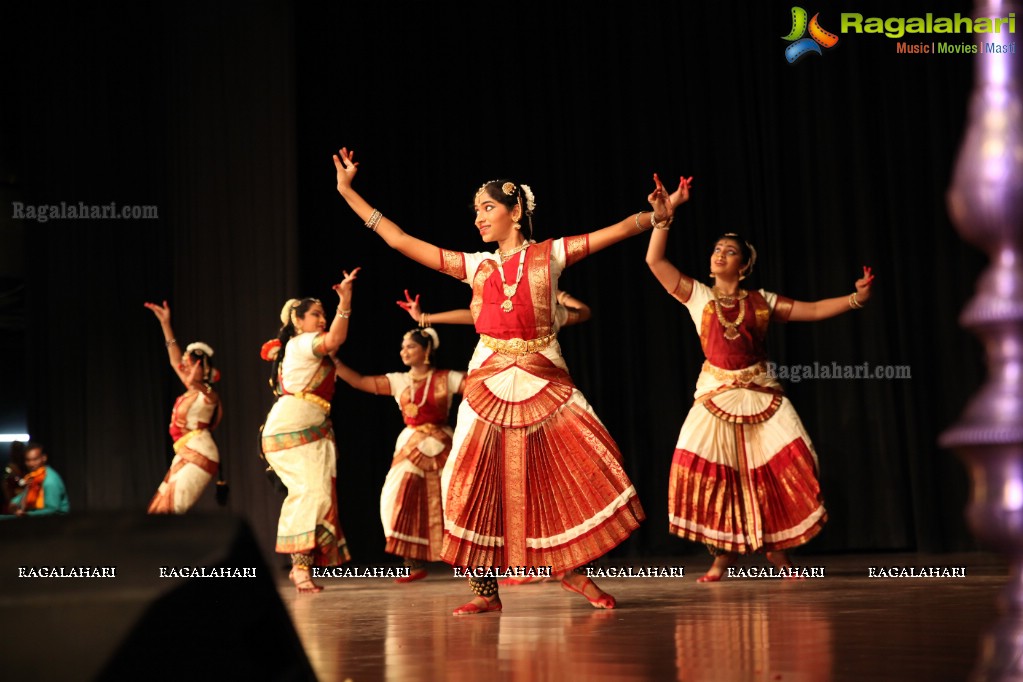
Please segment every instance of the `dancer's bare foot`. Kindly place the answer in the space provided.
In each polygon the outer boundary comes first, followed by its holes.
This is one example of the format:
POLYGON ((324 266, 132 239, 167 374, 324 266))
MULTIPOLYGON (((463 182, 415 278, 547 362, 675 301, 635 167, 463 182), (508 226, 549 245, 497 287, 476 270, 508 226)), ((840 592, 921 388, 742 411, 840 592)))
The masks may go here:
POLYGON ((312 581, 309 567, 294 565, 289 573, 289 578, 293 583, 299 593, 317 593, 323 590, 322 586, 317 585, 312 581))
MULTIPOLYGON (((767 551, 766 556, 770 563, 776 568, 782 571, 789 571, 794 568, 785 551, 767 551)), ((804 579, 801 575, 794 574, 786 576, 786 580, 799 579, 804 579)))
POLYGON ((580 594, 595 608, 604 609, 615 609, 616 601, 614 597, 600 589, 589 577, 577 573, 569 572, 564 575, 561 582, 563 589, 580 594))
POLYGON ((704 575, 697 579, 698 583, 718 582, 726 572, 728 568, 735 564, 738 558, 736 553, 730 552, 716 556, 711 568, 704 575))
POLYGON ((477 596, 469 602, 454 610, 452 615, 470 615, 489 612, 502 611, 502 605, 499 596, 495 594, 492 598, 477 596))

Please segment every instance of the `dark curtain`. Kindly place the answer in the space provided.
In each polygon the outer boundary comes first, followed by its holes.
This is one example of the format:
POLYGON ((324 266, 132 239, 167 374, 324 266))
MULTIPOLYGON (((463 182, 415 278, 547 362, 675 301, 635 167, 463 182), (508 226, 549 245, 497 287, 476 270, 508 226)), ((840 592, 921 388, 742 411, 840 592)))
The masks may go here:
MULTIPOLYGON (((256 431, 271 403, 258 346, 276 332, 278 308, 288 296, 320 296, 330 310, 342 270, 362 265, 344 359, 363 374, 403 370, 396 352, 412 320, 394 304, 404 289, 421 293, 427 311, 467 306, 468 287, 407 261, 360 225, 335 192, 331 152, 346 144, 361 162, 357 186, 369 201, 411 233, 450 249, 481 250, 469 208, 479 183, 503 175, 531 185, 536 193, 538 238, 575 234, 605 226, 644 208, 654 171, 670 185, 682 174, 695 176, 694 194, 672 226, 669 256, 684 271, 705 281, 710 247, 721 232, 740 231, 757 246, 761 258, 749 284, 805 301, 850 293, 864 263, 878 274, 869 308, 828 321, 772 328, 770 354, 778 364, 909 365, 910 380, 808 380, 785 387, 816 445, 831 523, 805 551, 959 550, 973 546, 962 517, 968 486, 965 469, 935 442, 984 379, 979 344, 956 325, 985 259, 957 238, 944 201, 964 122, 974 57, 899 55, 884 36, 843 34, 838 47, 789 66, 783 56, 791 6, 786 3, 518 3, 473 8, 442 5, 261 2, 4 9, 15 96, 9 99, 21 194, 38 203, 157 204, 158 221, 52 221, 29 228, 29 427, 48 444, 77 509, 144 509, 171 458, 166 420, 178 387, 146 300, 169 299, 178 340, 202 339, 215 347, 227 416, 216 434, 232 488, 229 510, 249 517, 269 552, 281 498, 266 483, 256 453, 256 431)), ((593 256, 567 271, 561 286, 593 306, 593 320, 562 332, 561 343, 574 378, 618 442, 650 519, 617 555, 671 555, 700 550, 666 534, 667 475, 675 439, 690 404, 703 353, 689 315, 659 287, 644 263, 645 234, 593 256)), ((340 387, 335 402, 341 518, 356 560, 384 561, 376 504, 401 421, 392 401, 340 387)), ((914 16, 913 3, 824 2, 809 10, 836 32, 842 10, 873 16, 914 16)), ((447 367, 464 368, 475 338, 469 328, 443 328, 441 358, 447 367)), ((969 13, 969 3, 955 1, 940 11, 969 13)))

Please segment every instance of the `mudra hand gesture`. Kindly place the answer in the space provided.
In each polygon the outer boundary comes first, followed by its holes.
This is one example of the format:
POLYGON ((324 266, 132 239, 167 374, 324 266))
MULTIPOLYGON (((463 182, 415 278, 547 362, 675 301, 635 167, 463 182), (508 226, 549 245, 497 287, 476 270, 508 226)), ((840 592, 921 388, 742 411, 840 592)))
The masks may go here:
POLYGON ((161 324, 166 323, 170 321, 171 315, 167 301, 165 300, 162 305, 148 302, 144 303, 144 307, 152 311, 161 324))
POLYGON ((690 192, 690 188, 693 180, 692 176, 687 178, 682 176, 678 187, 669 197, 673 210, 689 200, 690 192))
POLYGON ((410 314, 413 320, 418 323, 421 319, 422 311, 419 302, 420 296, 418 293, 413 300, 408 291, 409 290, 404 290, 406 301, 396 301, 397 305, 410 314))
POLYGON ((357 267, 350 272, 343 270, 344 279, 339 283, 333 285, 332 288, 339 296, 339 303, 343 305, 347 302, 351 302, 352 287, 354 282, 361 267, 357 267))
POLYGON ((875 276, 871 273, 872 268, 868 266, 863 266, 863 277, 857 280, 855 284, 856 292, 856 299, 860 304, 864 304, 869 300, 871 292, 871 286, 875 276))
POLYGON ((655 184, 655 189, 648 197, 648 201, 652 208, 652 217, 656 223, 662 223, 671 219, 673 215, 674 207, 670 202, 669 195, 660 180, 656 172, 653 177, 655 184))
POLYGON ((354 162, 354 151, 349 152, 346 147, 342 147, 337 154, 333 155, 333 158, 336 169, 337 179, 337 190, 342 195, 350 188, 357 172, 358 163, 354 162))

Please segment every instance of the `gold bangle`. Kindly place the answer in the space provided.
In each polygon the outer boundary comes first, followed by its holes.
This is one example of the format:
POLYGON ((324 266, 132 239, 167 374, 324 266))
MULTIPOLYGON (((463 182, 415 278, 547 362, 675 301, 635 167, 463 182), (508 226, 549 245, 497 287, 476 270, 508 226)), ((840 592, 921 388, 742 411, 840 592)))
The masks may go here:
POLYGON ((365 226, 375 232, 377 231, 377 227, 382 215, 378 210, 374 209, 367 221, 365 222, 365 226))
MULTIPOLYGON (((636 214, 635 219, 635 225, 637 230, 641 232, 646 231, 650 227, 644 228, 642 227, 640 221, 640 217, 643 212, 641 211, 636 214)), ((651 214, 652 216, 652 211, 651 214)))
POLYGON ((653 212, 651 212, 651 228, 661 230, 666 230, 670 229, 670 225, 673 219, 673 216, 670 216, 662 221, 658 222, 655 221, 655 216, 653 212))
POLYGON ((849 307, 852 309, 862 309, 864 306, 864 304, 860 303, 857 296, 858 292, 854 292, 849 296, 848 301, 849 307))

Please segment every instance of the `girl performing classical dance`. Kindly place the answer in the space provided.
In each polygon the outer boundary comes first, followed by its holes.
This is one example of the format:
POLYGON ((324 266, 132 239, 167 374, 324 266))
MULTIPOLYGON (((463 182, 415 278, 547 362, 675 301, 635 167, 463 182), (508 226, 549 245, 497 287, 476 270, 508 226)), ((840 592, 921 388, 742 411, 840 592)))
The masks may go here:
MULTIPOLYGON (((669 520, 671 533, 705 544, 715 557, 712 567, 698 582, 717 582, 739 555, 764 551, 773 565, 784 570, 791 566, 785 550, 805 543, 819 532, 827 519, 818 481, 818 460, 812 444, 794 408, 767 367, 766 334, 770 322, 823 320, 864 306, 870 296, 873 277, 866 266, 852 294, 813 302, 796 301, 767 291, 741 289, 740 284, 753 270, 757 255, 753 246, 735 233, 724 234, 714 245, 709 261, 712 288, 683 274, 664 257, 668 233, 666 228, 652 231, 646 261, 662 286, 687 309, 697 329, 706 358, 696 385, 695 400, 681 429, 672 461, 669 488, 669 520)), ((675 206, 689 200, 689 179, 684 178, 670 200, 675 206)))
MULTIPOLYGON (((408 312, 412 319, 422 325, 441 324, 475 324, 471 312, 468 308, 429 313, 421 310, 419 293, 413 299, 406 289, 404 301, 397 301, 398 305, 408 312)), ((565 291, 559 290, 555 298, 557 304, 554 316, 557 327, 561 328, 585 322, 591 318, 591 309, 587 304, 565 291)), ((546 576, 539 575, 529 576, 507 576, 497 581, 500 586, 515 586, 532 583, 563 580, 564 574, 557 573, 546 576)))
POLYGON ((278 398, 268 415, 262 431, 262 447, 265 458, 287 489, 288 494, 282 505, 275 551, 291 555, 292 569, 289 576, 299 592, 319 592, 322 588, 311 581, 311 566, 332 566, 350 559, 338 518, 336 492, 336 452, 330 411, 334 388, 334 368, 330 356, 346 340, 352 301, 352 285, 360 268, 356 268, 333 287, 339 297, 339 303, 328 330, 323 304, 315 298, 292 299, 285 303, 280 316, 282 324, 278 338, 264 345, 261 355, 273 362, 272 380, 278 398))
POLYGON ((385 479, 380 502, 380 512, 386 540, 385 551, 403 557, 404 563, 410 570, 408 576, 395 579, 399 584, 426 578, 425 561, 440 561, 444 530, 441 489, 441 472, 450 452, 452 431, 447 421, 453 395, 462 393, 465 375, 461 372, 438 369, 433 365, 433 356, 439 345, 439 336, 433 328, 411 330, 403 336, 400 356, 409 371, 364 377, 335 357, 334 362, 338 376, 354 388, 373 394, 393 396, 401 411, 406 425, 397 440, 390 470, 385 479))
POLYGON ((183 354, 173 334, 169 305, 164 300, 163 305, 145 302, 144 306, 154 313, 162 328, 170 363, 186 390, 174 403, 169 429, 175 453, 169 469, 149 505, 148 513, 182 514, 195 504, 208 483, 219 471, 219 452, 210 432, 219 424, 222 414, 222 405, 213 385, 219 378, 219 373, 212 366, 213 349, 205 343, 195 342, 188 345, 183 354))
MULTIPOLYGON (((453 613, 470 614, 502 610, 496 578, 487 572, 512 567, 546 567, 553 573, 566 571, 563 588, 581 594, 596 608, 613 608, 616 601, 582 573, 576 571, 625 540, 644 517, 634 487, 622 468, 619 448, 571 380, 557 343, 556 294, 562 269, 647 227, 654 213, 638 215, 592 233, 537 243, 530 239, 535 199, 529 187, 505 180, 485 182, 474 195, 475 224, 484 242, 498 244, 495 252, 465 253, 444 250, 411 236, 372 207, 351 187, 357 168, 350 153, 343 148, 335 158, 338 191, 366 226, 405 256, 472 286, 470 308, 480 339, 470 363, 457 421, 451 456, 443 474, 445 535, 442 559, 453 566, 475 570, 469 582, 476 597, 453 613)), ((666 191, 659 184, 648 198, 660 222, 668 222, 671 209, 666 191)))

